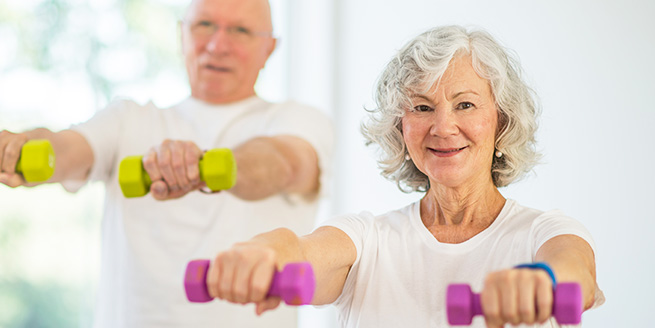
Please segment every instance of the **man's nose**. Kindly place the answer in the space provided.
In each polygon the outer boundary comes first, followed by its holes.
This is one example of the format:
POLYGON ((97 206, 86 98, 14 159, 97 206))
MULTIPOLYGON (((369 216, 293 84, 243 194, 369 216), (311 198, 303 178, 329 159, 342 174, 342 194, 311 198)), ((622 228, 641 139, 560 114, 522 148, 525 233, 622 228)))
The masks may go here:
POLYGON ((212 35, 209 40, 206 47, 208 51, 212 54, 219 54, 228 52, 231 48, 232 43, 227 33, 225 28, 218 28, 212 35))

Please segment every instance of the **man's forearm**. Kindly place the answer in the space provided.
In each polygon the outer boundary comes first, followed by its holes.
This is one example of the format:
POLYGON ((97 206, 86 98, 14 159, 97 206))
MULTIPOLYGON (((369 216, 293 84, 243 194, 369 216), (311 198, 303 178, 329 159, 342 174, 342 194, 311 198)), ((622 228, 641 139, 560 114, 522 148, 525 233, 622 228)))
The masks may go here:
POLYGON ((262 137, 253 139, 232 150, 237 164, 237 180, 235 186, 229 191, 240 198, 248 200, 256 200, 263 199, 281 192, 296 193, 308 196, 315 195, 319 187, 319 176, 318 159, 316 153, 309 143, 297 137, 285 136, 277 137, 262 137))
POLYGON ((93 164, 93 155, 91 147, 83 136, 78 133, 71 130, 65 130, 58 132, 53 132, 44 128, 39 128, 25 133, 30 140, 37 139, 48 139, 51 143, 53 147, 55 155, 55 170, 53 176, 48 182, 60 182, 66 180, 81 180, 85 179, 93 164))

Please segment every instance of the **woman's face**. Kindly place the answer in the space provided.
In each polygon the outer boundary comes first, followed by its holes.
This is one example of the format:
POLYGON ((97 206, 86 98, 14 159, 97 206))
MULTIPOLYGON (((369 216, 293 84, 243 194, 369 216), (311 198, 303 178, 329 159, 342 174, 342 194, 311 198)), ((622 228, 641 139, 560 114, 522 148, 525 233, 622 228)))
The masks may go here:
POLYGON ((452 59, 438 86, 434 85, 426 94, 418 93, 410 95, 412 104, 402 119, 403 137, 411 157, 418 169, 429 177, 431 186, 440 185, 448 187, 458 187, 470 183, 491 182, 491 168, 494 151, 498 117, 497 111, 489 82, 477 75, 473 68, 470 55, 452 59))

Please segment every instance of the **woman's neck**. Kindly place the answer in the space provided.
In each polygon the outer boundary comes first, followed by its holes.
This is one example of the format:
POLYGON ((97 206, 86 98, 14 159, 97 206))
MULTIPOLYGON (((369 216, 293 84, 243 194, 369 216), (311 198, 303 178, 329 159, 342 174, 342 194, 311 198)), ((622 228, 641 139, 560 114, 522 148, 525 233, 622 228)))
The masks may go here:
POLYGON ((421 201, 421 218, 423 223, 438 240, 444 242, 461 242, 469 239, 473 236, 490 226, 499 214, 505 203, 505 199, 495 186, 491 183, 482 188, 463 187, 451 188, 433 184, 421 201))

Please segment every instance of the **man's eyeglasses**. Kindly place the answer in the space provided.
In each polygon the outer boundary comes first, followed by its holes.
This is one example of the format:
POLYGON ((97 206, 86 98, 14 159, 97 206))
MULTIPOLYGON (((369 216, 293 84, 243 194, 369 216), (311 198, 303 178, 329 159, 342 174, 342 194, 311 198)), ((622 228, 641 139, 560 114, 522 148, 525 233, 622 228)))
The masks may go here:
POLYGON ((268 31, 253 31, 247 27, 239 26, 222 26, 206 20, 199 20, 201 21, 189 22, 182 22, 188 25, 191 33, 194 38, 200 40, 210 39, 219 29, 224 29, 225 35, 232 40, 236 42, 241 42, 243 43, 251 41, 256 37, 272 37, 272 32, 268 31))

